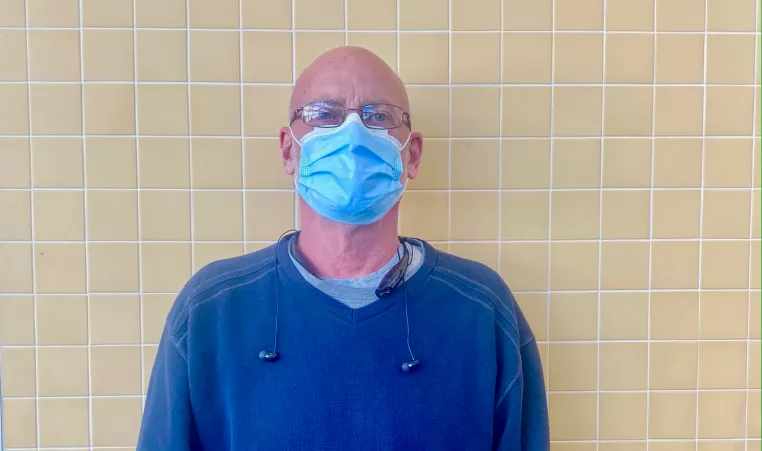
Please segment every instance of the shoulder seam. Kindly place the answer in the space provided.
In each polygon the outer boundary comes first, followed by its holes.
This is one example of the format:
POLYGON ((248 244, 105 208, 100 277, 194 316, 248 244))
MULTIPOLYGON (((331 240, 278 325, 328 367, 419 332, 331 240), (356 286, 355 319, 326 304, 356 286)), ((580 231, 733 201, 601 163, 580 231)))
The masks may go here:
POLYGON ((230 290, 254 283, 260 280, 272 272, 275 268, 271 268, 252 279, 238 284, 223 288, 219 290, 199 301, 194 305, 189 306, 189 313, 193 311, 196 308, 214 299, 221 294, 230 290))
POLYGON ((519 371, 518 369, 514 378, 509 384, 498 400, 495 406, 495 409, 499 408, 499 407, 504 400, 507 396, 515 384, 518 380, 521 373, 520 368, 519 371))

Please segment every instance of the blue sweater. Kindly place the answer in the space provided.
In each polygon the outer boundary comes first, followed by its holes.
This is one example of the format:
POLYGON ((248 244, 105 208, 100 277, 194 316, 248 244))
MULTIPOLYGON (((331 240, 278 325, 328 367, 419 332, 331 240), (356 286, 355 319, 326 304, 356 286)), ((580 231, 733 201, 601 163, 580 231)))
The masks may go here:
POLYGON ((507 286, 495 272, 480 264, 438 251, 425 242, 425 261, 412 278, 388 296, 355 310, 328 296, 305 281, 291 261, 284 240, 280 244, 244 256, 212 263, 197 273, 183 289, 168 316, 151 377, 137 450, 142 451, 228 450, 506 450, 544 451, 549 449, 547 407, 541 365, 534 337, 507 286), (410 328, 410 348, 421 363, 413 372, 403 373, 400 364, 411 359, 406 340, 406 304, 410 328), (268 362, 257 358, 261 350, 272 350, 276 334, 279 360, 268 362))

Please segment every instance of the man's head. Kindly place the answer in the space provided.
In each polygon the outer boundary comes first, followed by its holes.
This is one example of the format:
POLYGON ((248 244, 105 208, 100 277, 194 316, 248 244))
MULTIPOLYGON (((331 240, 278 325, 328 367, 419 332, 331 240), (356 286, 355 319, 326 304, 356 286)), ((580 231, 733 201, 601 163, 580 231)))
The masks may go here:
MULTIPOLYGON (((409 104, 405 87, 399 78, 386 63, 370 51, 357 47, 341 47, 329 51, 318 57, 299 77, 294 87, 288 113, 292 120, 291 127, 282 127, 280 135, 280 143, 286 174, 293 175, 297 171, 301 154, 300 139, 315 129, 303 121, 297 109, 313 102, 319 101, 336 103, 346 108, 360 109, 369 104, 386 104, 395 106, 409 117, 409 104)), ((417 174, 422 152, 422 138, 420 133, 411 131, 407 122, 399 126, 388 130, 389 134, 401 143, 408 143, 402 150, 403 173, 399 181, 404 184, 405 178, 414 178, 417 174)))

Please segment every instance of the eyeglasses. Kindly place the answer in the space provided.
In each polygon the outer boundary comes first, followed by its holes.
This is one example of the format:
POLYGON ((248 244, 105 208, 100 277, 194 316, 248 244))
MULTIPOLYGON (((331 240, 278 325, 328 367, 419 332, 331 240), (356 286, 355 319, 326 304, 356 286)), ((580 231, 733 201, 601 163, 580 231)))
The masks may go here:
POLYGON ((325 128, 337 127, 343 124, 349 112, 357 111, 365 127, 373 129, 393 129, 405 125, 411 129, 410 115, 398 106, 380 103, 366 105, 359 108, 347 108, 338 103, 325 101, 316 101, 296 108, 291 117, 290 124, 300 117, 305 124, 312 127, 325 128))

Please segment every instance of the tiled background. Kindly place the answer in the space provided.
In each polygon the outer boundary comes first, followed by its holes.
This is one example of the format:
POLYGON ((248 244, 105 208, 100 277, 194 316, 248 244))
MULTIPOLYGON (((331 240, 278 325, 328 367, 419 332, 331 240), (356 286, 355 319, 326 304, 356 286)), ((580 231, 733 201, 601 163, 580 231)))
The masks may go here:
POLYGON ((205 262, 265 247, 296 222, 291 179, 282 173, 276 137, 286 120, 289 92, 295 76, 321 51, 347 43, 369 47, 397 69, 408 87, 414 125, 427 136, 421 177, 410 184, 401 211, 401 233, 429 239, 440 248, 484 262, 499 271, 513 288, 536 333, 545 364, 554 451, 739 451, 760 449, 760 169, 758 2, 749 0, 144 0, 0 0, 0 335, 2 339, 4 444, 7 448, 132 449, 139 425, 142 399, 165 314, 183 283, 205 262))

